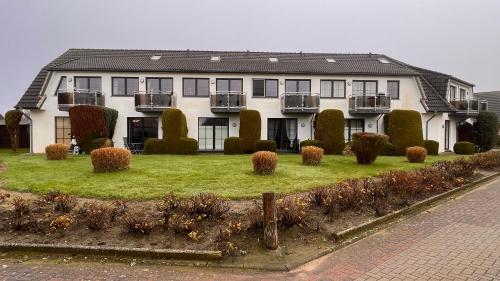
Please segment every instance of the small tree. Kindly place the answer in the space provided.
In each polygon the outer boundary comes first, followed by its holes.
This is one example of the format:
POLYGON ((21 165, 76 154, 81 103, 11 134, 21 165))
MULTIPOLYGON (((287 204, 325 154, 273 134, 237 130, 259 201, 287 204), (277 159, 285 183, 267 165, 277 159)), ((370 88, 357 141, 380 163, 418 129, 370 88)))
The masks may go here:
POLYGON ((487 151, 491 149, 495 144, 497 135, 498 119, 496 114, 492 112, 480 112, 474 125, 475 144, 479 146, 482 151, 487 151))
POLYGON ((7 130, 10 136, 11 142, 11 147, 14 152, 18 151, 17 150, 18 144, 18 134, 20 126, 20 122, 22 118, 23 113, 19 110, 9 110, 5 115, 5 121, 7 130))

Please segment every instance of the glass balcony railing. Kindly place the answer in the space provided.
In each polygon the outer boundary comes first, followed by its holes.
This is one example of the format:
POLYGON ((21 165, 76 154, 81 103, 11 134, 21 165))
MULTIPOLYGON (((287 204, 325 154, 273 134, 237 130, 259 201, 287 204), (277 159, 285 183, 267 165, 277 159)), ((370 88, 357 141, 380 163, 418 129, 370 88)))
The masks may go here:
POLYGON ((488 105, 484 106, 485 101, 479 101, 478 99, 474 98, 464 98, 462 99, 454 99, 450 100, 450 102, 456 110, 455 114, 462 115, 475 115, 479 114, 480 109, 480 104, 484 107, 488 108, 487 107, 487 106, 488 105))
POLYGON ((149 91, 147 92, 138 92, 134 94, 135 103, 135 107, 136 111, 141 112, 161 112, 168 108, 175 108, 175 96, 172 92, 156 91, 149 91))
POLYGON ((99 91, 79 90, 69 91, 66 90, 58 92, 58 104, 59 110, 64 111, 70 110, 69 108, 80 105, 89 105, 104 106, 105 104, 104 94, 99 91))
POLYGON ((352 114, 380 114, 389 113, 391 109, 391 97, 383 93, 377 93, 375 94, 359 94, 353 95, 349 97, 349 112, 352 114))
POLYGON ((320 98, 319 94, 312 93, 308 92, 285 92, 281 97, 281 109, 282 113, 307 113, 305 114, 317 113, 319 110, 320 102, 320 98))
POLYGON ((212 113, 222 113, 239 112, 244 109, 246 109, 246 94, 242 92, 236 91, 218 91, 210 94, 210 105, 212 113))

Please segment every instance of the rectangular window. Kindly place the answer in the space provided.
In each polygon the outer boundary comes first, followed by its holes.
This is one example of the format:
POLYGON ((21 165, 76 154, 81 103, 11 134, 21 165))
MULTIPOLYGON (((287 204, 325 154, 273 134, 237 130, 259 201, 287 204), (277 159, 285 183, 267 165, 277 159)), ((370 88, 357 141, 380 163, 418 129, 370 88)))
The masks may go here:
POLYGON ((147 92, 158 93, 162 92, 163 93, 172 93, 173 91, 173 79, 171 78, 147 78, 146 81, 146 88, 147 92))
POLYGON ((56 91, 56 95, 61 92, 63 92, 67 90, 67 80, 66 76, 62 76, 60 80, 56 91))
POLYGON ((256 97, 277 97, 278 95, 278 80, 276 79, 254 79, 253 82, 253 96, 256 97))
POLYGON ((285 92, 290 93, 310 93, 311 91, 311 81, 309 80, 297 80, 287 79, 285 82, 285 92))
POLYGON ((378 90, 378 81, 364 81, 354 80, 352 86, 353 91, 353 95, 373 94, 376 94, 378 90))
POLYGON ((123 96, 132 95, 135 93, 139 91, 139 78, 113 77, 112 80, 112 95, 115 96, 123 96))
POLYGON ((203 117, 198 119, 199 122, 198 127, 198 138, 199 150, 209 151, 210 150, 220 151, 224 149, 224 139, 228 137, 229 129, 229 118, 205 118, 203 117))
POLYGON ((460 89, 460 100, 466 100, 466 90, 464 89, 460 89))
POLYGON ((242 92, 243 80, 241 79, 217 79, 216 87, 216 91, 219 92, 231 92, 240 93, 242 92))
POLYGON ((183 81, 183 96, 194 97, 205 97, 209 96, 209 79, 207 78, 184 78, 183 81))
POLYGON ((345 80, 321 80, 320 83, 320 94, 322 98, 345 98, 346 86, 345 88, 346 82, 345 80))
POLYGON ((450 99, 451 101, 456 99, 456 87, 454 86, 450 86, 450 99))
POLYGON ((344 133, 345 141, 348 142, 352 140, 352 134, 360 132, 364 132, 364 119, 345 119, 345 128, 344 133))
POLYGON ((70 118, 68 117, 55 117, 55 130, 56 128, 55 137, 56 143, 69 145, 69 144, 71 140, 71 127, 70 118))
POLYGON ((400 83, 399 81, 387 81, 387 93, 390 95, 391 99, 399 99, 400 83))
POLYGON ((101 92, 102 87, 101 86, 101 77, 75 77, 74 80, 74 86, 76 91, 86 91, 97 92, 101 92))

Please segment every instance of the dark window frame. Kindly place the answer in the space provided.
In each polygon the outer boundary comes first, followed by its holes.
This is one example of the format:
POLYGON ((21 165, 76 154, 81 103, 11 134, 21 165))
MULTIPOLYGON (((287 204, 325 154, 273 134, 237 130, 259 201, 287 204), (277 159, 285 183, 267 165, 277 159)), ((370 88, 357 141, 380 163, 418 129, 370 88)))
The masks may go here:
POLYGON ((389 83, 397 83, 397 88, 398 92, 397 94, 397 98, 394 98, 390 93, 386 93, 390 95, 392 101, 393 100, 399 100, 400 98, 400 80, 387 80, 387 90, 388 88, 389 83))
POLYGON ((347 126, 348 130, 348 139, 343 139, 347 142, 352 141, 352 128, 351 121, 362 121, 362 132, 365 132, 365 119, 359 118, 346 118, 345 120, 344 129, 344 133, 347 126), (348 127, 347 125, 348 123, 348 127))
POLYGON ((228 88, 230 89, 231 88, 230 84, 231 85, 230 81, 233 80, 240 80, 241 82, 241 93, 243 93, 244 83, 243 78, 216 78, 216 82, 215 84, 216 88, 216 92, 218 91, 217 87, 218 85, 218 81, 221 80, 229 80, 228 88))
POLYGON ((100 90, 97 92, 102 92, 102 76, 75 76, 73 79, 74 90, 82 90, 76 88, 76 83, 77 79, 87 79, 87 81, 89 88, 86 90, 90 91, 90 79, 93 78, 99 78, 100 80, 100 90))
POLYGON ((466 89, 460 87, 459 90, 459 99, 462 100, 466 100, 467 98, 467 93, 466 89), (463 93, 463 98, 462 95, 462 91, 463 93))
POLYGON ((457 87, 452 85, 450 85, 449 100, 452 101, 450 100, 455 100, 457 99, 456 94, 457 96, 457 87), (453 97, 452 94, 452 89, 454 90, 453 93, 453 97))
MULTIPOLYGON (((366 94, 366 83, 369 82, 375 82, 376 84, 375 94, 378 93, 378 80, 353 80, 353 85, 351 86, 354 86, 354 83, 357 82, 362 82, 363 84, 363 93, 361 94, 366 94)), ((354 91, 352 94, 354 95, 354 91)))
MULTIPOLYGON (((200 149, 199 145, 200 141, 200 123, 201 119, 222 119, 227 120, 227 135, 229 138, 229 134, 230 126, 229 117, 198 117, 198 124, 197 128, 198 132, 197 141, 198 139, 198 150, 201 151, 208 151, 206 152, 213 151, 221 151, 224 149, 220 150, 215 149, 215 132, 212 136, 212 145, 213 149, 200 149)), ((212 130, 213 128, 215 126, 212 126, 212 130)))
MULTIPOLYGON (((58 128, 57 123, 58 118, 68 118, 69 120, 69 116, 54 116, 54 138, 56 145, 58 140, 58 139, 62 139, 63 140, 67 138, 62 137, 62 138, 58 138, 57 135, 57 130, 59 129, 63 129, 64 131, 65 127, 63 126, 62 128, 58 128)), ((71 141, 72 132, 71 123, 70 124, 70 128, 69 126, 70 132, 69 140, 71 141)), ((64 120, 63 123, 64 125, 64 120)))
POLYGON ((287 81, 294 82, 298 83, 297 84, 296 87, 298 91, 299 86, 299 82, 302 81, 308 81, 309 83, 309 89, 308 93, 312 93, 311 88, 312 88, 312 84, 311 79, 285 79, 284 88, 285 86, 285 93, 287 93, 286 89, 286 85, 287 81))
POLYGON ((184 77, 182 83, 182 95, 183 97, 192 98, 203 98, 210 97, 210 79, 208 78, 187 77, 184 77), (185 87, 184 83, 186 79, 191 79, 195 80, 195 95, 191 96, 189 95, 185 95, 185 87), (207 80, 208 82, 208 91, 206 96, 202 95, 198 95, 198 80, 207 80))
POLYGON ((320 99, 346 99, 346 80, 338 79, 321 79, 320 82, 320 99), (344 84, 344 92, 343 97, 335 97, 334 94, 334 82, 343 82, 344 84), (331 92, 329 97, 323 97, 321 94, 321 83, 324 82, 331 82, 332 87, 331 88, 331 92))
POLYGON ((114 87, 114 83, 115 79, 125 79, 125 91, 127 91, 128 87, 127 88, 128 80, 131 79, 136 79, 138 87, 137 88, 137 93, 139 90, 139 77, 123 77, 117 76, 115 77, 111 77, 112 82, 111 84, 112 92, 112 96, 117 97, 132 97, 134 96, 133 93, 129 95, 130 94, 126 93, 123 95, 115 94, 114 87))
POLYGON ((146 127, 145 124, 144 120, 147 119, 155 119, 156 123, 156 139, 160 133, 158 132, 160 121, 158 117, 144 116, 137 116, 135 117, 127 117, 126 121, 127 127, 127 141, 130 143, 135 143, 137 142, 132 142, 132 136, 129 134, 131 133, 129 120, 136 119, 140 119, 142 124, 141 128, 142 132, 142 134, 143 144, 147 139, 144 135, 144 128, 153 128, 151 127, 146 127))
POLYGON ((146 92, 148 92, 148 80, 160 80, 159 83, 160 90, 159 88, 160 93, 162 91, 164 91, 161 88, 161 79, 170 79, 172 82, 172 88, 171 93, 173 94, 174 85, 174 81, 173 77, 146 77, 146 92))
POLYGON ((66 92, 67 90, 67 76, 61 76, 55 92, 56 97, 57 96, 59 92, 63 79, 65 80, 66 84, 65 89, 66 87, 66 92))
POLYGON ((270 99, 279 98, 279 79, 275 79, 259 78, 253 78, 252 81, 252 98, 268 98, 270 99), (254 81, 264 81, 264 96, 255 96, 254 93, 254 89, 255 89, 254 85, 254 81), (266 88, 267 82, 268 81, 276 81, 276 96, 267 96, 266 91, 267 93, 267 86, 266 88))

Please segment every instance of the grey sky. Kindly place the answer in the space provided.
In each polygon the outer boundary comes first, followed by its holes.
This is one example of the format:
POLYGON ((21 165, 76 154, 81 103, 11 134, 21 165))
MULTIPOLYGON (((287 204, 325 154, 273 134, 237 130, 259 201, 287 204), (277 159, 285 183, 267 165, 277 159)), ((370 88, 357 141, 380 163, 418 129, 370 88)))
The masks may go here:
POLYGON ((449 73, 476 84, 475 91, 500 90, 500 1, 429 0, 337 1, 256 0, 174 1, 124 1, 86 0, 82 1, 16 0, 1 0, 0 5, 0 112, 4 112, 14 105, 40 69, 51 60, 69 48, 191 49, 206 50, 246 50, 279 51, 382 53, 415 65, 449 73))

